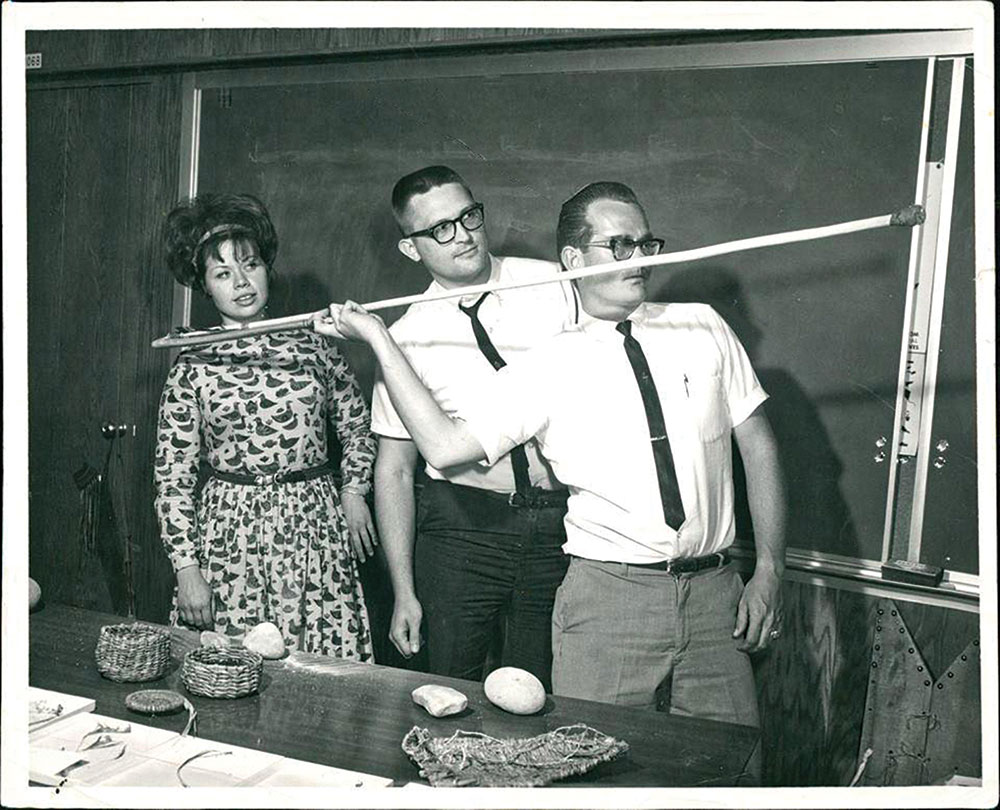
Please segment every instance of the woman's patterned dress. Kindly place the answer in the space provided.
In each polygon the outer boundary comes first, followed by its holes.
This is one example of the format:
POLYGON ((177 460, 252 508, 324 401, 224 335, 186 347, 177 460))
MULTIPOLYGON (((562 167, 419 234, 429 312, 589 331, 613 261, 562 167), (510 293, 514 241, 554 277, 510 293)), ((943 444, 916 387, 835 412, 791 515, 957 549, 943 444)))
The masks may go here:
MULTIPOLYGON (((333 422, 342 447, 342 486, 366 495, 370 487, 375 451, 369 413, 351 369, 333 343, 312 332, 298 331, 241 338, 182 352, 170 371, 160 400, 154 478, 161 537, 175 570, 197 562, 214 593, 215 631, 238 637, 260 622, 271 621, 281 629, 288 648, 360 660, 372 660, 372 647, 367 613, 338 493, 330 475, 303 481, 258 486, 229 483, 212 476, 198 493, 199 462, 226 473, 261 474, 316 467, 327 462, 327 424, 333 422)), ((178 622, 175 590, 171 622, 178 622)))

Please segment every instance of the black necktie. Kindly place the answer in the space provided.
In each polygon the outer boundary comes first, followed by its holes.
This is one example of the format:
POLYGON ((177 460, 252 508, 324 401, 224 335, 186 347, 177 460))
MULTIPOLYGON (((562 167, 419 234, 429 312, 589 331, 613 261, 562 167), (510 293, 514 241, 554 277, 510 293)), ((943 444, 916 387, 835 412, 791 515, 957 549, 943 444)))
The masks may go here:
MULTIPOLYGON (((484 294, 472 305, 467 307, 459 304, 459 309, 469 316, 478 347, 495 370, 499 370, 507 364, 497 351, 478 316, 479 308, 489 293, 484 294)), ((530 488, 530 480, 527 457, 523 445, 517 445, 509 452, 513 469, 515 488, 516 492, 523 496, 527 495, 530 488)))
POLYGON ((640 344, 631 334, 632 323, 627 320, 617 324, 617 330, 624 335, 624 348, 634 373, 642 399, 647 419, 663 509, 664 519, 669 526, 679 528, 684 521, 685 515, 660 402, 647 361, 640 344))

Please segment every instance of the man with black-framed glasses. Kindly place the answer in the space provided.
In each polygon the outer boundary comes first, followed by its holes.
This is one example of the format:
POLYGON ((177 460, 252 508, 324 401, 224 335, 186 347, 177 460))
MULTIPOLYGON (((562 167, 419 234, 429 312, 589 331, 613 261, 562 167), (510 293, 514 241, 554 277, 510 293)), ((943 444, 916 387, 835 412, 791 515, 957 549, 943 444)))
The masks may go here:
MULTIPOLYGON (((549 690, 551 665, 550 622, 554 598, 568 561, 563 553, 566 494, 532 441, 514 448, 489 466, 472 464, 440 469, 428 465, 417 505, 413 489, 418 453, 380 379, 375 382, 372 426, 380 441, 375 472, 376 518, 395 593, 389 638, 405 658, 420 651, 423 625, 429 670, 449 676, 481 680, 489 651, 500 647, 498 664, 521 667, 535 674, 549 690)), ((459 390, 489 381, 503 365, 562 330, 574 314, 575 301, 569 284, 556 283, 481 296, 415 304, 390 327, 394 338, 444 411, 455 413, 459 407, 459 390)), ((422 264, 432 278, 428 293, 492 281, 515 281, 557 276, 557 263, 490 255, 483 204, 475 199, 463 179, 447 166, 430 166, 401 178, 392 192, 392 208, 401 233, 397 248, 411 261, 422 264)))
POLYGON ((444 219, 427 228, 409 233, 404 235, 404 239, 408 240, 412 243, 415 237, 423 236, 431 238, 440 245, 446 245, 453 242, 458 232, 459 223, 466 232, 474 232, 483 226, 485 220, 484 207, 482 203, 474 203, 464 208, 454 219, 444 219))
POLYGON ((637 247, 641 256, 651 256, 656 255, 662 250, 665 240, 649 236, 634 240, 630 237, 617 235, 609 237, 606 241, 593 241, 582 243, 587 247, 601 247, 610 250, 615 261, 623 261, 632 258, 637 247))

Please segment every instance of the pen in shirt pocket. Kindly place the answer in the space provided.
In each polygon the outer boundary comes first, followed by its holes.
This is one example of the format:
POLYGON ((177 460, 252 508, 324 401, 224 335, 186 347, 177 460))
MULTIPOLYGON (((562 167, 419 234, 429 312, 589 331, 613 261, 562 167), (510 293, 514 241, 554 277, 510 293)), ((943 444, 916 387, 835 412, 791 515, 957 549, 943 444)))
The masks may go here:
POLYGON ((685 391, 686 398, 690 398, 689 385, 689 381, 688 377, 685 372, 683 375, 683 380, 685 391))

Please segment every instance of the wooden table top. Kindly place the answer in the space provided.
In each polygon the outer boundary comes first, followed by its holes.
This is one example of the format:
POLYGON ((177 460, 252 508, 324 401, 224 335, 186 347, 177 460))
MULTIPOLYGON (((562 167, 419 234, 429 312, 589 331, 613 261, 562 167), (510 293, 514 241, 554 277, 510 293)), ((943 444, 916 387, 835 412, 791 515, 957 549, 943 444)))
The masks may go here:
POLYGON ((277 661, 265 661, 260 693, 235 700, 219 700, 189 695, 179 678, 182 654, 198 644, 198 633, 172 627, 172 661, 164 678, 143 684, 113 682, 99 675, 93 657, 100 626, 122 622, 120 617, 58 605, 48 605, 30 616, 30 685, 96 699, 96 713, 181 732, 187 713, 156 717, 135 714, 125 707, 125 696, 141 688, 173 689, 188 697, 198 711, 198 736, 204 738, 341 768, 392 778, 400 783, 421 781, 418 770, 401 749, 401 740, 414 725, 427 728, 433 736, 448 736, 460 729, 502 738, 528 737, 580 722, 630 743, 629 754, 581 776, 557 782, 562 786, 639 786, 648 787, 715 786, 736 785, 759 734, 754 728, 549 695, 539 715, 514 716, 490 704, 479 683, 376 665, 297 653, 277 661), (410 692, 424 683, 438 683, 458 689, 468 696, 469 706, 461 715, 435 719, 411 701, 410 692))

